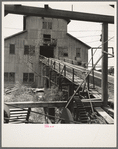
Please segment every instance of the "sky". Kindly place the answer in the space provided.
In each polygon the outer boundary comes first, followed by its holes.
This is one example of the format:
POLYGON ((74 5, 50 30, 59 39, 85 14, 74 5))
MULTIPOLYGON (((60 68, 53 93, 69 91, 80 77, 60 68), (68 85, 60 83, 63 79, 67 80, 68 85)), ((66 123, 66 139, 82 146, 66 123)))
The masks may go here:
MULTIPOLYGON (((21 4, 27 6, 31 6, 44 8, 44 5, 47 4, 53 9, 65 10, 72 11, 90 13, 99 14, 115 16, 115 8, 113 8, 110 6, 108 5, 112 4, 116 4, 113 2, 48 2, 44 1, 46 2, 5 2, 5 4, 21 4)), ((67 32, 92 47, 99 47, 101 44, 100 40, 102 31, 102 23, 97 23, 82 21, 77 21, 71 20, 71 21, 68 25, 67 32)), ((19 32, 23 30, 23 17, 24 16, 20 15, 9 14, 3 18, 3 37, 7 37, 14 34, 19 32)), ((114 40, 115 42, 115 25, 113 24, 109 24, 108 29, 108 39, 113 38, 108 42, 108 46, 116 48, 115 47, 114 40)), ((94 64, 101 54, 101 50, 97 50, 96 54, 94 56, 94 64)), ((110 58, 109 61, 109 66, 113 66, 115 62, 114 58, 110 58)), ((90 49, 89 52, 88 59, 90 59, 91 55, 90 49)), ((111 54, 111 49, 109 51, 111 54)), ((99 65, 101 65, 100 62, 99 65)))

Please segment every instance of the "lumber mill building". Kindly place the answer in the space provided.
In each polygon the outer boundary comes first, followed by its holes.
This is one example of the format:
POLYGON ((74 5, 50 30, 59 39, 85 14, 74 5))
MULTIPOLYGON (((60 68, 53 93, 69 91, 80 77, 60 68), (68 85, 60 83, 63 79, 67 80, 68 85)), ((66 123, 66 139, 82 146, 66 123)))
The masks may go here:
POLYGON ((46 57, 50 57, 60 59, 68 58, 69 59, 76 60, 80 66, 83 63, 87 63, 88 61, 88 50, 91 47, 71 35, 67 32, 67 26, 71 20, 67 19, 48 18, 44 17, 24 16, 23 21, 23 31, 13 35, 6 38, 5 39, 4 61, 4 74, 5 86, 9 84, 13 84, 17 81, 21 83, 28 84, 32 84, 34 83, 36 87, 43 87, 44 85, 42 70, 43 68, 41 63, 39 63, 39 55, 42 55, 46 57))

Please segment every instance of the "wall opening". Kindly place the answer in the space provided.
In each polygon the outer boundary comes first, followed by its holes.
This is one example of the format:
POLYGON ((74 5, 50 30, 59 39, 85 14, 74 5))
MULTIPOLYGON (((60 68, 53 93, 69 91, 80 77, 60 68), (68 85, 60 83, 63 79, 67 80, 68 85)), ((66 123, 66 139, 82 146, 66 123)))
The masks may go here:
POLYGON ((49 58, 49 57, 53 58, 54 56, 54 48, 51 46, 40 46, 40 55, 42 55, 49 58))

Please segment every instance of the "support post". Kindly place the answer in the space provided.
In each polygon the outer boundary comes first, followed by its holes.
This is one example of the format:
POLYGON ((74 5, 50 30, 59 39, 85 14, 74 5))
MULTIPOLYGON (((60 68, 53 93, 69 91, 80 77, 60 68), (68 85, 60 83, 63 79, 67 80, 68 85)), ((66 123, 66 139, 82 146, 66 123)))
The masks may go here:
MULTIPOLYGON (((55 108, 49 108, 48 110, 48 114, 52 116, 55 116, 55 108)), ((49 115, 49 119, 50 119, 52 123, 55 123, 55 118, 54 117, 50 117, 49 115)))
POLYGON ((59 89, 62 90, 61 78, 61 77, 58 78, 59 82, 59 89))
POLYGON ((48 59, 48 67, 49 65, 49 57, 48 59))
MULTIPOLYGON (((95 88, 94 77, 94 68, 92 72, 93 80, 93 88, 95 88)), ((93 49, 91 49, 92 62, 92 68, 93 66, 93 49)))
POLYGON ((87 83, 88 89, 89 91, 89 74, 87 78, 87 83))
MULTIPOLYGON (((101 84, 102 88, 102 96, 103 106, 106 106, 108 101, 108 55, 104 53, 102 60, 102 86, 101 84)), ((108 52, 108 23, 103 23, 102 28, 102 51, 108 52)))
MULTIPOLYGON (((69 86, 69 97, 73 95, 74 91, 74 83, 72 82, 69 86)), ((69 105, 68 108, 71 112, 72 114, 73 112, 73 100, 72 100, 69 105)))
POLYGON ((55 61, 54 63, 54 70, 55 68, 55 61))
POLYGON ((64 65, 64 76, 66 76, 66 65, 64 65))
MULTIPOLYGON (((49 68, 50 67, 46 66, 46 74, 47 78, 49 74, 49 68)), ((49 80, 50 79, 46 78, 46 88, 49 88, 49 80)))
MULTIPOLYGON (((44 64, 42 64, 42 76, 44 76, 44 64)), ((44 85, 44 79, 46 79, 42 77, 43 83, 43 87, 44 85)))
POLYGON ((51 69, 49 67, 49 88, 51 88, 51 69))
POLYGON ((59 64, 59 74, 60 72, 60 62, 59 64))
POLYGON ((74 84, 74 69, 72 69, 72 81, 74 84))
POLYGON ((26 121, 28 122, 31 110, 31 108, 28 108, 28 113, 27 114, 26 121))

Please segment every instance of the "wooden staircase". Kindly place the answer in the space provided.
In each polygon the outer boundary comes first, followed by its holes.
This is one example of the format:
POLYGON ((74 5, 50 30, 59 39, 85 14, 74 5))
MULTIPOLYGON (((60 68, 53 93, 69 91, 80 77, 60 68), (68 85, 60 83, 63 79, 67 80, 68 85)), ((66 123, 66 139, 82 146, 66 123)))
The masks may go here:
POLYGON ((6 112, 6 109, 4 109, 5 113, 10 113, 8 114, 6 114, 6 116, 4 116, 4 119, 7 120, 7 123, 16 124, 24 123, 28 123, 30 114, 31 108, 22 108, 24 109, 12 107, 8 109, 10 110, 9 111, 7 110, 6 112), (8 117, 7 117, 7 115, 8 115, 10 116, 8 117))

